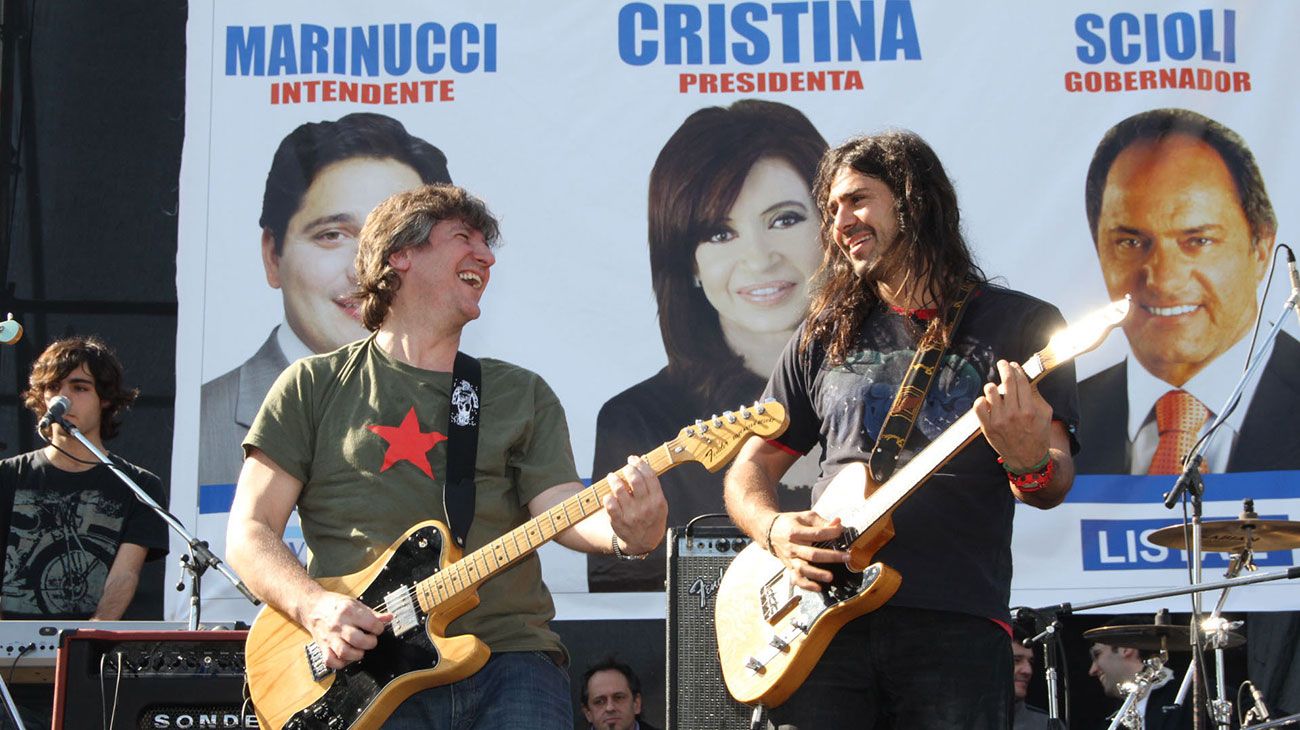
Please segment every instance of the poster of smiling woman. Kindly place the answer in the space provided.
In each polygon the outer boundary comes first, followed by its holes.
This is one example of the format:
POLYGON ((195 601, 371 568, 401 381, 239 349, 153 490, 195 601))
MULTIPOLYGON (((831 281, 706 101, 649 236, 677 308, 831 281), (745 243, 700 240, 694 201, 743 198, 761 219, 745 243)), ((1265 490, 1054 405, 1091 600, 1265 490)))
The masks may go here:
MULTIPOLYGON (((391 193, 447 179, 483 198, 501 221, 501 240, 480 317, 465 329, 463 351, 517 364, 544 377, 563 404, 579 475, 596 480, 696 421, 757 398, 804 311, 827 253, 812 177, 822 151, 854 135, 894 128, 914 130, 934 148, 957 189, 964 232, 982 268, 995 282, 1049 301, 1071 322, 1123 293, 1134 296, 1134 316, 1100 348, 1076 362, 1083 408, 1075 485, 1064 505, 1048 511, 1016 507, 1011 601, 1036 606, 1184 582, 1186 555, 1149 542, 1150 531, 1179 520, 1160 503, 1173 478, 1165 472, 1218 415, 1243 368, 1258 314, 1268 328, 1288 293, 1275 258, 1289 238, 1300 181, 1300 140, 1288 130, 1299 50, 1283 36, 1300 18, 1300 7, 1217 1, 1189 10, 1150 0, 1108 0, 1087 8, 1025 1, 998 6, 899 0, 813 0, 809 2, 428 3, 254 2, 191 3, 178 262, 179 330, 172 505, 221 554, 246 429, 272 379, 289 363, 363 337, 349 294, 357 234, 369 210, 391 193)), ((1205 453, 1207 516, 1232 517, 1249 496, 1262 516, 1300 518, 1300 440, 1290 439, 1298 407, 1296 325, 1293 316, 1276 342, 1253 347, 1267 359, 1205 453)), ((662 618, 664 555, 622 562, 546 545, 540 558, 559 618, 662 618)), ((690 463, 663 475, 672 526, 722 508, 721 477, 690 463)), ((204 581, 205 619, 249 618, 254 611, 214 576, 204 581)), ((790 508, 806 505, 821 454, 817 448, 784 481, 780 499, 790 508)), ((1283 588, 1234 592, 1230 608, 1291 609, 1283 588)), ((1294 550, 1257 556, 1261 566, 1296 564, 1294 550)), ((301 532, 291 520, 284 539, 305 558, 301 532)))

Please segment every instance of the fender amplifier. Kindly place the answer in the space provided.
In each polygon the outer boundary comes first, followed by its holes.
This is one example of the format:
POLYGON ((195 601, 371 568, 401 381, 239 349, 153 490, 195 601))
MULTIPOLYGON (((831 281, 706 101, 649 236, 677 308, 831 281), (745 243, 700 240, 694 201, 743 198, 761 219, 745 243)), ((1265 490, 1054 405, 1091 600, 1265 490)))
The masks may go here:
POLYGON ((667 550, 667 729, 672 730, 748 730, 751 726, 752 708, 734 701, 726 690, 721 675, 714 624, 715 595, 724 571, 738 552, 750 543, 749 538, 729 523, 725 526, 707 525, 670 529, 667 550))
POLYGON ((192 728, 234 729, 259 727, 251 703, 244 700, 244 643, 247 631, 108 631, 94 630, 63 631, 59 640, 54 691, 54 729, 119 728, 127 729, 192 728))

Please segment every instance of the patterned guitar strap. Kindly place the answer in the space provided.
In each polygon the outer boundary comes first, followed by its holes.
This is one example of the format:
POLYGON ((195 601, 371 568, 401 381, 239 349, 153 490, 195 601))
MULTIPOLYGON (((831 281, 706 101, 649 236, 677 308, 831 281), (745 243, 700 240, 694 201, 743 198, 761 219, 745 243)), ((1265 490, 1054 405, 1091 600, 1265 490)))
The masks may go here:
POLYGON ((457 546, 463 549, 474 517, 476 497, 475 481, 481 387, 481 366, 478 360, 459 351, 455 358, 452 374, 452 387, 449 411, 447 473, 443 492, 444 506, 450 533, 457 546))
MULTIPOLYGON (((869 462, 870 475, 877 484, 883 484, 895 471, 899 455, 911 432, 920 409, 947 348, 940 340, 919 346, 881 428, 869 462)), ((967 279, 944 314, 942 326, 950 342, 966 309, 965 305, 975 287, 975 282, 967 279)))

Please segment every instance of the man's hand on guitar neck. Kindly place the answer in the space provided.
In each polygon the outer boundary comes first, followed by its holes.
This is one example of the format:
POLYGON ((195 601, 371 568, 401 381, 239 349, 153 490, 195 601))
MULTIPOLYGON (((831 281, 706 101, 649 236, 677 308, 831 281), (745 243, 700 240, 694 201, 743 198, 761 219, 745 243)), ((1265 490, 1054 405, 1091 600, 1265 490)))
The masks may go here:
POLYGON ((361 659, 365 651, 372 649, 377 645, 377 638, 385 629, 394 616, 390 613, 378 613, 354 598, 341 594, 322 590, 305 608, 303 614, 298 619, 299 623, 311 633, 315 643, 326 651, 326 666, 335 670, 340 669, 349 663, 361 659))
POLYGON ((1062 424, 1052 420, 1052 408, 1033 385, 1020 365, 999 360, 997 366, 1002 384, 987 383, 984 387, 984 395, 976 399, 973 407, 987 441, 1002 459, 1009 472, 1022 473, 1033 470, 1046 454, 1053 463, 1053 475, 1051 481, 1041 489, 1030 491, 1012 487, 1017 498, 1030 505, 1045 509, 1060 504, 1072 484, 1074 474, 1069 437, 1062 424))
POLYGON ((824 584, 833 581, 833 573, 820 565, 836 563, 847 563, 850 557, 848 552, 819 547, 815 544, 836 539, 842 535, 843 529, 839 518, 827 520, 812 510, 797 512, 774 513, 767 535, 767 549, 785 564, 796 585, 807 590, 821 591, 824 584))

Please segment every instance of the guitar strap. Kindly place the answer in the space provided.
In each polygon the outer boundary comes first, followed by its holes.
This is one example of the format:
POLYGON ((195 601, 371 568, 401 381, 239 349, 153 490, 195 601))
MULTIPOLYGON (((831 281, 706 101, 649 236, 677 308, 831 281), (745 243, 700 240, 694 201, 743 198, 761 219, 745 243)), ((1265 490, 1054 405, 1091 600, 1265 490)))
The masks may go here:
POLYGON ((475 481, 478 440, 479 411, 481 399, 481 366, 479 360, 457 351, 452 372, 452 385, 449 408, 448 443, 446 481, 443 494, 444 508, 450 533, 458 546, 463 549, 475 512, 476 485, 475 481))
POLYGON ((942 326, 948 337, 919 346, 882 426, 869 461, 869 468, 873 481, 882 485, 895 471, 899 454, 909 437, 920 409, 947 348, 943 341, 950 342, 965 311, 965 305, 975 287, 975 281, 967 279, 943 315, 942 326))

